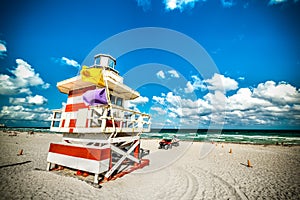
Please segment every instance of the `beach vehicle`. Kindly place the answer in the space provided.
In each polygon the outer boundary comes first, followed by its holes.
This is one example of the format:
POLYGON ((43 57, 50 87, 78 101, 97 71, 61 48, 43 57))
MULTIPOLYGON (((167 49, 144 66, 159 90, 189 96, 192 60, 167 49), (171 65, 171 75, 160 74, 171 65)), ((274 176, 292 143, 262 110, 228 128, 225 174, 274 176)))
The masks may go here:
POLYGON ((166 149, 164 150, 170 149, 174 146, 177 146, 175 147, 179 146, 179 139, 175 136, 171 137, 168 136, 164 137, 159 143, 159 147, 157 148, 162 149, 166 149))
POLYGON ((60 92, 68 95, 67 102, 65 106, 61 109, 53 110, 51 122, 50 131, 63 133, 63 141, 59 143, 51 143, 50 146, 47 159, 48 164, 47 170, 51 169, 52 164, 63 166, 95 174, 94 183, 98 183, 100 174, 104 174, 104 179, 108 180, 121 169, 124 162, 129 160, 135 165, 132 167, 139 168, 150 162, 147 160, 141 159, 140 138, 141 133, 150 131, 151 119, 150 115, 126 108, 128 101, 135 99, 139 97, 139 93, 123 83, 123 79, 115 68, 117 62, 112 56, 104 54, 99 54, 94 57, 94 64, 91 66, 83 66, 79 75, 62 81, 57 83, 57 87, 60 92))

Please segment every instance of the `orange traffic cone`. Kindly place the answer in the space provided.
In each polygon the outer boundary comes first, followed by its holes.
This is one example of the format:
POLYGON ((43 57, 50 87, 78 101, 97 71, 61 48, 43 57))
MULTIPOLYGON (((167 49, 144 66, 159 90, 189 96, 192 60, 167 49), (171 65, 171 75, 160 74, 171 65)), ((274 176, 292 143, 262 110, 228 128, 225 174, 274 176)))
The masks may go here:
POLYGON ((253 167, 250 162, 250 160, 247 160, 247 167, 253 167))
POLYGON ((231 154, 232 153, 232 149, 230 147, 229 153, 231 154))
POLYGON ((23 149, 21 149, 17 155, 19 155, 17 156, 23 155, 23 149))
POLYGON ((87 172, 83 172, 82 176, 85 177, 89 176, 89 173, 87 172))
POLYGON ((77 170, 76 175, 78 176, 82 175, 82 172, 79 170, 77 170))

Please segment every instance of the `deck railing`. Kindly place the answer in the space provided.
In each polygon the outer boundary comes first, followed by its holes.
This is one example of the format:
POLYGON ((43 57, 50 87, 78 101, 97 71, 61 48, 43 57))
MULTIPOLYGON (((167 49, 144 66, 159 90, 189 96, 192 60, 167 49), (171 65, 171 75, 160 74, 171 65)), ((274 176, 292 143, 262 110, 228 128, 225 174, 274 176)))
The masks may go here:
MULTIPOLYGON (((91 106, 86 110, 87 114, 87 119, 79 119, 82 120, 87 120, 87 123, 79 123, 81 124, 85 124, 85 126, 76 125, 75 129, 75 132, 92 132, 113 133, 118 133, 122 132, 125 133, 148 132, 150 131, 151 119, 150 115, 136 111, 112 104, 113 105, 91 106)), ((50 130, 60 132, 68 132, 68 128, 62 127, 62 121, 67 119, 63 115, 63 110, 53 110, 52 120, 50 130)))

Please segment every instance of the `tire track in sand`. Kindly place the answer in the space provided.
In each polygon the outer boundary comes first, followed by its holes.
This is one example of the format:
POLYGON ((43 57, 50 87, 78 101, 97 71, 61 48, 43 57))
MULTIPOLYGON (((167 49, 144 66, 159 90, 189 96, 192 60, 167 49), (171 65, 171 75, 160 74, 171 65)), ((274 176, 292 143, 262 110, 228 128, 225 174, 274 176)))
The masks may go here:
POLYGON ((177 167, 175 168, 170 168, 169 170, 169 174, 167 178, 167 181, 163 181, 159 183, 161 189, 157 194, 156 192, 154 199, 185 199, 195 199, 195 197, 198 191, 198 182, 196 178, 196 177, 189 172, 181 168, 177 167))
MULTIPOLYGON (((196 194, 193 194, 193 198, 196 199, 237 199, 246 200, 248 199, 246 195, 236 187, 232 185, 221 177, 201 168, 198 168, 189 166, 185 166, 183 171, 187 171, 188 172, 183 174, 189 174, 189 176, 193 176, 196 180, 198 184, 196 185, 199 187, 196 194), (199 183, 198 180, 202 180, 199 183)), ((186 198, 189 199, 191 198, 186 198)))
POLYGON ((184 174, 187 180, 186 190, 180 198, 181 199, 195 199, 195 198, 198 193, 199 188, 199 184, 197 179, 193 174, 182 168, 179 168, 181 172, 182 173, 184 174))

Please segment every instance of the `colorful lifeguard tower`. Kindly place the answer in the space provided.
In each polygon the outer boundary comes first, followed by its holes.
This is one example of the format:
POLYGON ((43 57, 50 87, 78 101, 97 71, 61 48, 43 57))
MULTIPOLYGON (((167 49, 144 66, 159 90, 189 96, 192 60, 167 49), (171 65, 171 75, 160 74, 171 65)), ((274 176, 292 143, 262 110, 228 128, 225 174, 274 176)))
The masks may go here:
POLYGON ((141 159, 140 150, 140 135, 141 133, 150 131, 150 115, 126 108, 128 101, 138 98, 140 94, 123 83, 123 79, 115 69, 116 61, 111 55, 99 54, 94 57, 94 63, 91 67, 83 66, 80 72, 80 75, 57 83, 59 91, 68 95, 67 103, 62 109, 54 110, 52 115, 50 131, 63 133, 63 141, 59 143, 51 143, 50 146, 47 159, 47 170, 51 169, 51 164, 54 164, 95 174, 94 183, 99 183, 99 174, 104 174, 104 179, 109 180, 114 172, 114 174, 122 169, 122 163, 126 160, 133 163, 133 167, 138 168, 143 166, 149 162, 141 159))

